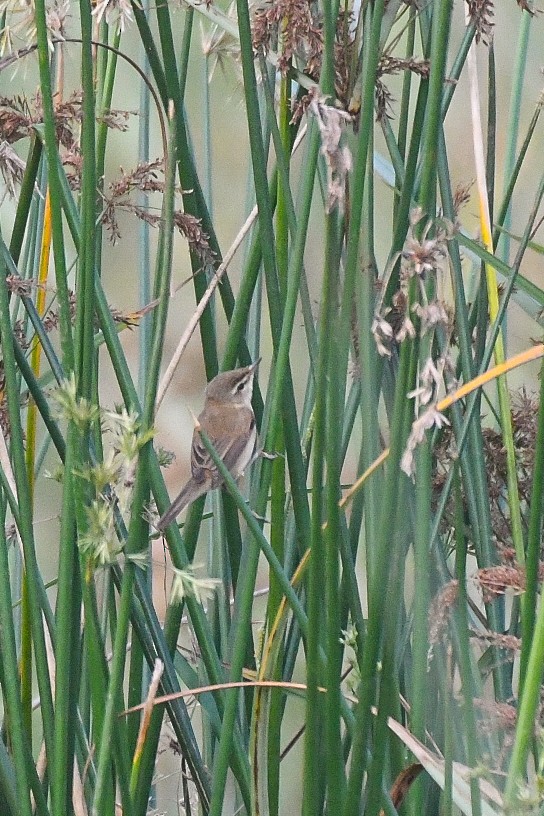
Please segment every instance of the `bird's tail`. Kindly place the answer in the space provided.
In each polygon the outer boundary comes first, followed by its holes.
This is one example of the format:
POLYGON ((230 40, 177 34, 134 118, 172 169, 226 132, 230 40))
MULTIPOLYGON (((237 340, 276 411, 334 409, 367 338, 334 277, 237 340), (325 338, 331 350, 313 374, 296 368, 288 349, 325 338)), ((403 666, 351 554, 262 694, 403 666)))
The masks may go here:
POLYGON ((211 486, 209 480, 198 481, 191 478, 183 488, 167 510, 161 517, 156 526, 159 531, 163 531, 185 508, 207 492, 211 486))

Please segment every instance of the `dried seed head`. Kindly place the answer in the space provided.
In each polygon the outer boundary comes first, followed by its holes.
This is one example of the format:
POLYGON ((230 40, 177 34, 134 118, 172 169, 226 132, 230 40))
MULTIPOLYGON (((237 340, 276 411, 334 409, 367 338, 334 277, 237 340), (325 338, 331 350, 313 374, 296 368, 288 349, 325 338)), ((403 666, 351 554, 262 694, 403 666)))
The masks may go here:
POLYGON ((99 0, 96 5, 92 13, 96 18, 98 25, 104 17, 109 25, 114 25, 123 33, 127 25, 132 22, 133 18, 132 8, 129 0, 99 0))
POLYGON ((328 199, 325 212, 329 213, 337 206, 343 211, 345 200, 345 190, 346 178, 352 167, 352 159, 351 152, 346 144, 341 144, 344 126, 348 122, 352 121, 351 115, 337 108, 325 104, 324 100, 314 97, 310 109, 316 118, 321 136, 321 152, 324 156, 327 169, 327 179, 328 199))

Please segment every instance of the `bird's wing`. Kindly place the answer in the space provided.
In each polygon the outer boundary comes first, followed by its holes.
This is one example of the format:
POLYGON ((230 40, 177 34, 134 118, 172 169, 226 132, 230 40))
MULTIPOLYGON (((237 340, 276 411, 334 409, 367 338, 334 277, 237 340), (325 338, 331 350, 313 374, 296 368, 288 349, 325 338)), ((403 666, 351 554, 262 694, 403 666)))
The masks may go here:
MULTIPOLYGON (((209 435, 210 440, 221 459, 235 478, 239 477, 251 458, 256 442, 256 436, 254 432, 255 420, 252 410, 238 409, 237 423, 233 423, 229 435, 209 435), (235 467, 241 462, 242 468, 235 467), (247 451, 248 446, 251 446, 251 451, 247 451)), ((208 478, 211 474, 214 487, 218 486, 222 481, 211 458, 202 441, 199 431, 195 429, 193 436, 191 456, 191 467, 193 478, 199 481, 208 478)))

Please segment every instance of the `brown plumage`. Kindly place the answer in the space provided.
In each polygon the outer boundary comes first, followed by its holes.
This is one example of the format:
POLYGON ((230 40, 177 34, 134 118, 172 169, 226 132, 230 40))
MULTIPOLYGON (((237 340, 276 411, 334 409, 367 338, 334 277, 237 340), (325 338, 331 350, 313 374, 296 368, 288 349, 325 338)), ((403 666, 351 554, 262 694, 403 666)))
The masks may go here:
POLYGON ((259 360, 254 365, 218 374, 206 387, 205 403, 193 435, 191 455, 191 477, 159 521, 156 528, 163 530, 190 504, 210 490, 221 487, 223 480, 202 442, 199 431, 203 430, 235 480, 240 478, 254 457, 257 444, 256 422, 251 403, 254 376, 259 360))

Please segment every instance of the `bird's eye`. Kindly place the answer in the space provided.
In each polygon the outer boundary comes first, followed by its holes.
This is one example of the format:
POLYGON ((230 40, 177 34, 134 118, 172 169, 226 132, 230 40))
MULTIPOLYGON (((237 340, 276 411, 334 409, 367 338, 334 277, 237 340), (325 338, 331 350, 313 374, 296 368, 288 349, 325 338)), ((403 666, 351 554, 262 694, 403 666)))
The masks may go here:
POLYGON ((244 388, 246 384, 246 382, 247 381, 243 380, 239 382, 236 387, 236 390, 239 394, 239 392, 243 391, 244 388))

